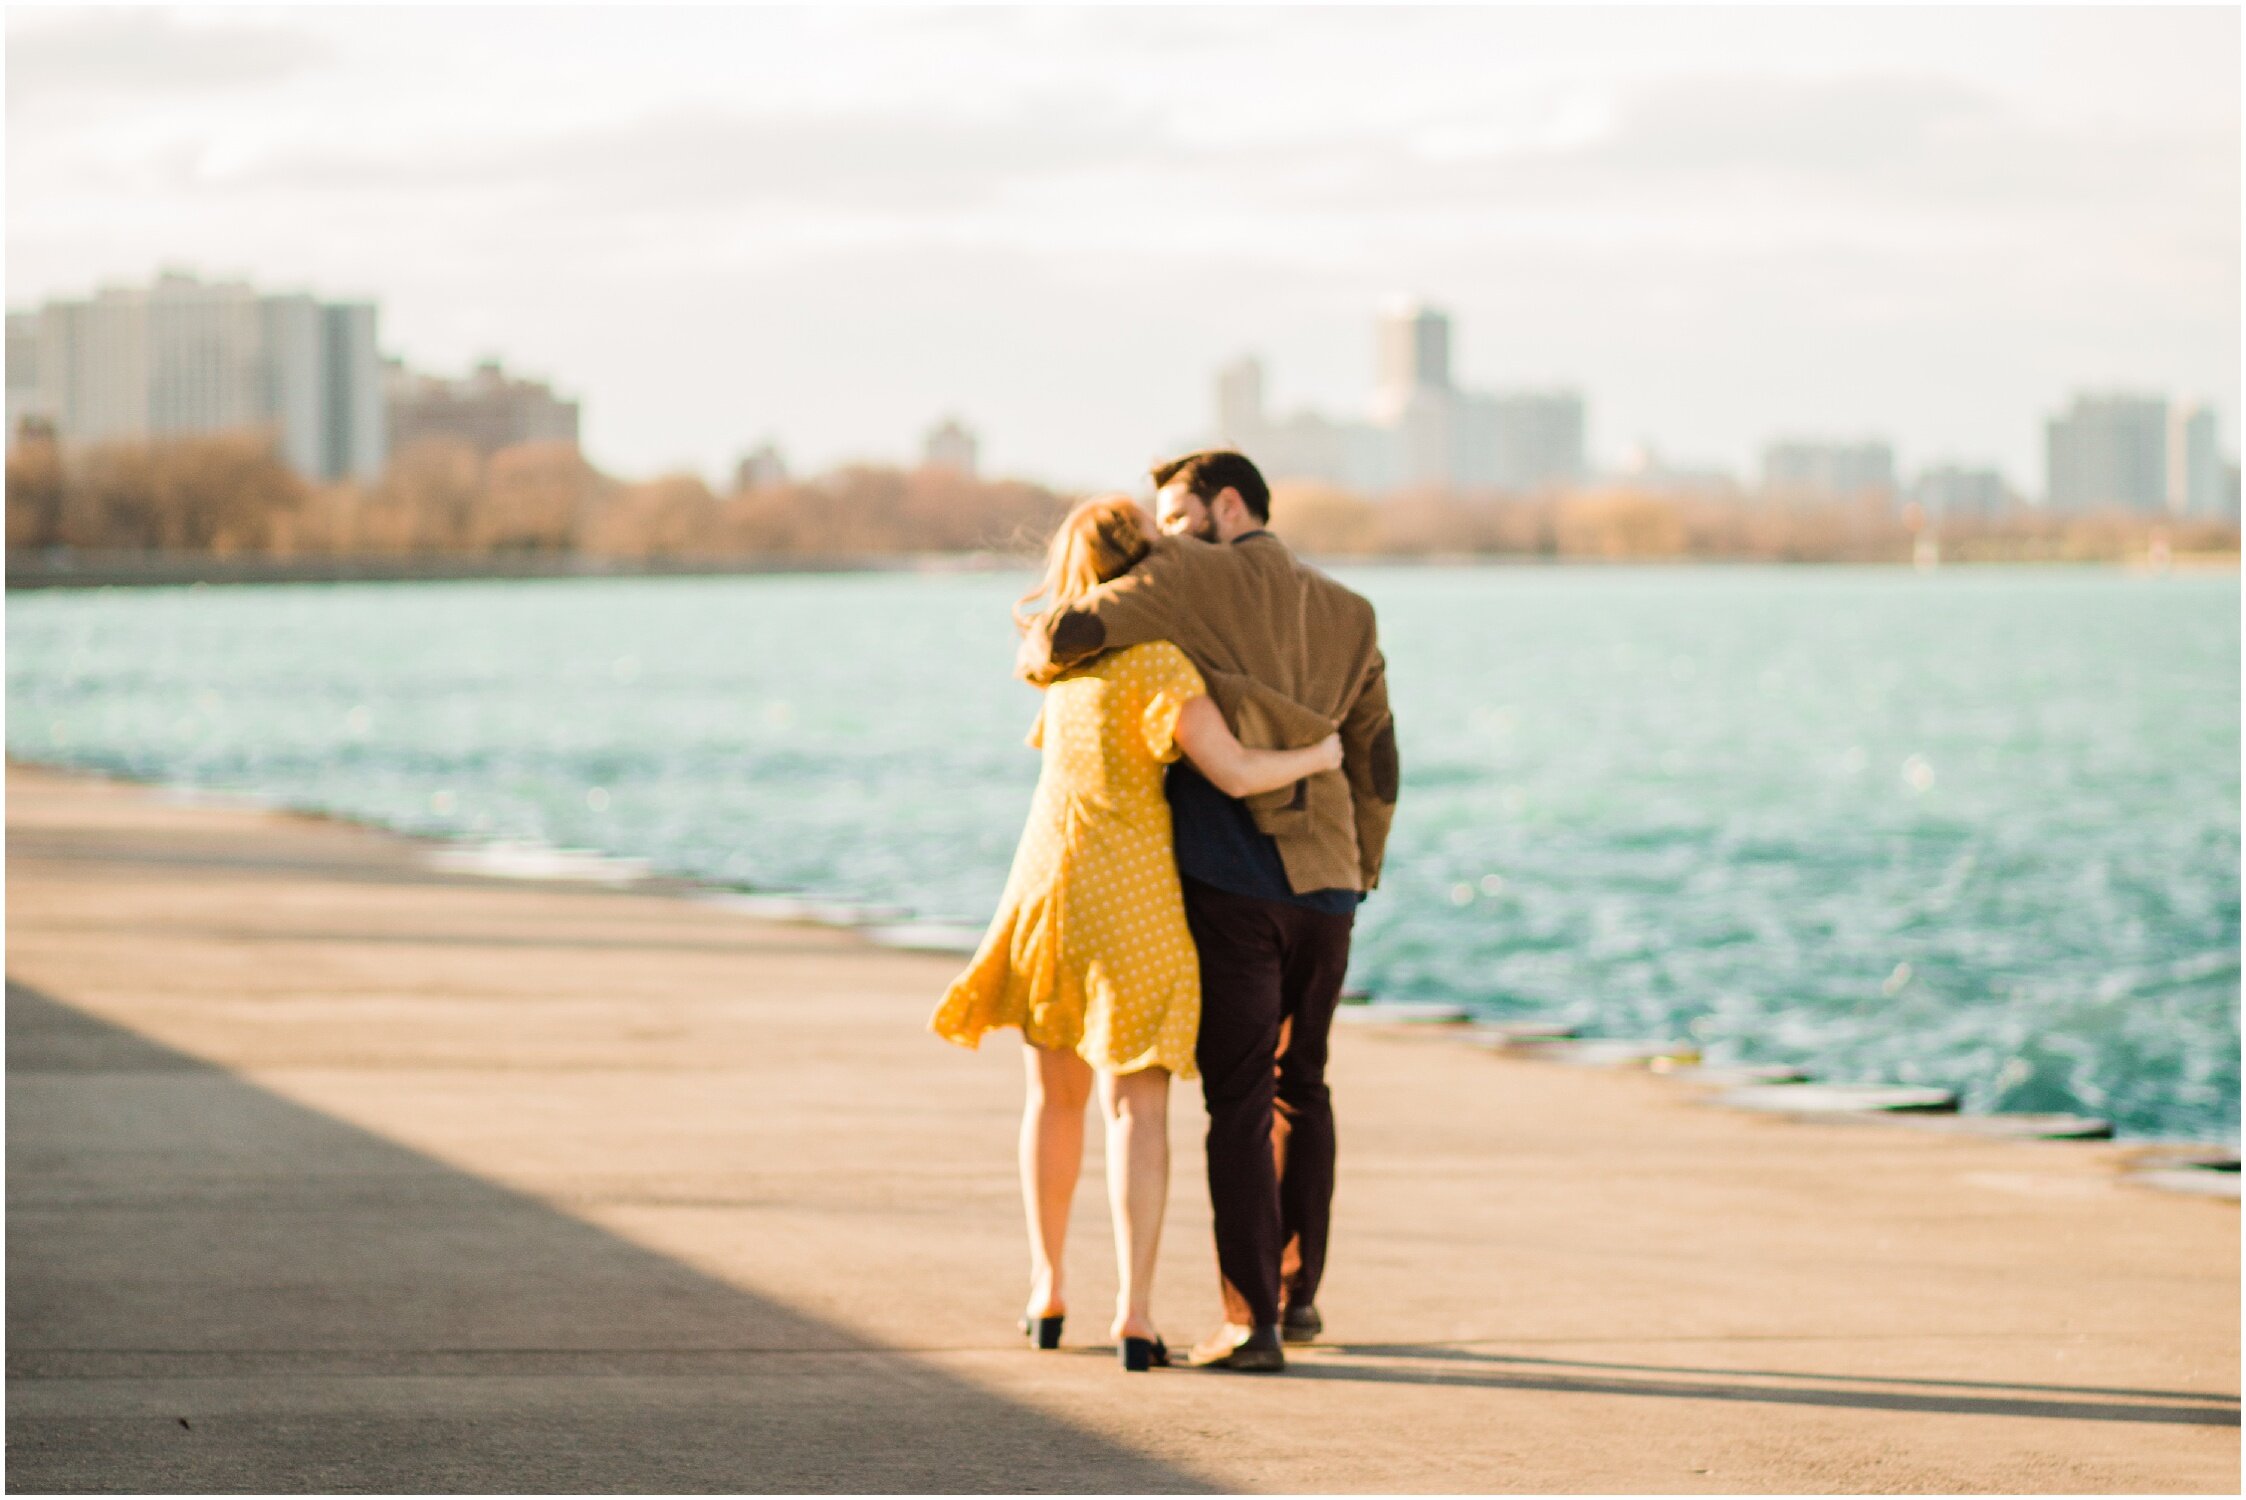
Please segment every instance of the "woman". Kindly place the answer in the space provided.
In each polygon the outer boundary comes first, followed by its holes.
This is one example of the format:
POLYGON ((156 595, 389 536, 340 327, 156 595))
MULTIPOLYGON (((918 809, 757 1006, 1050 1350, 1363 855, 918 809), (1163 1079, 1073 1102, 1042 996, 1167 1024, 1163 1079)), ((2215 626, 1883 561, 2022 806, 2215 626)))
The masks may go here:
MULTIPOLYGON (((1190 661, 1171 643, 1157 642, 1109 654, 1059 679, 1047 691, 1030 744, 1042 752, 1041 775, 999 911, 968 970, 951 986, 929 1023, 938 1036, 971 1048, 990 1030, 1013 1026, 1023 1033, 1028 1088, 1019 1163, 1031 1242, 1032 1287, 1023 1327, 1041 1348, 1057 1347, 1066 1306, 1062 1251, 1082 1154, 1084 1110, 1096 1074, 1107 1124, 1107 1171, 1121 1285, 1112 1332, 1127 1370, 1167 1363, 1167 1352, 1151 1320, 1151 1283, 1168 1188, 1167 1103, 1171 1076, 1193 1078, 1200 978, 1175 864, 1163 768, 1183 752, 1215 786, 1235 797, 1275 789, 1342 763, 1338 736, 1298 751, 1249 750, 1234 737, 1190 661)), ((1159 534, 1151 517, 1124 496, 1080 503, 1052 537, 1044 579, 1015 607, 1018 624, 1033 600, 1060 609, 1139 562, 1159 534)))

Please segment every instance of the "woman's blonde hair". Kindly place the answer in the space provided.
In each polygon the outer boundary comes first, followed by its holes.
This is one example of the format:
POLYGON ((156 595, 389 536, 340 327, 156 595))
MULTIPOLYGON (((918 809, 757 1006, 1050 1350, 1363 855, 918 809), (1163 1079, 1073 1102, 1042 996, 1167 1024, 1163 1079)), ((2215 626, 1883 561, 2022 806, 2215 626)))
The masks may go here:
POLYGON ((1048 546, 1046 569, 1038 584, 1022 596, 1012 611, 1017 625, 1026 628, 1034 612, 1028 607, 1042 597, 1047 610, 1064 609, 1104 582, 1121 575, 1147 554, 1151 547, 1141 529, 1139 508, 1127 495, 1116 494, 1090 498, 1074 507, 1056 530, 1048 546))

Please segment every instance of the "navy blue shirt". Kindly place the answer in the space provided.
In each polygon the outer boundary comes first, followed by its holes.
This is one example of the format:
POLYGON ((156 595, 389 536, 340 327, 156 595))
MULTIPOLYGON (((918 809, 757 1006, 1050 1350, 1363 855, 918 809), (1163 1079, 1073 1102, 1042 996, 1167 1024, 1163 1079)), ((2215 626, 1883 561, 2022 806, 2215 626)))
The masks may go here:
POLYGON ((1275 840, 1257 828, 1244 803, 1221 792, 1182 758, 1169 768, 1164 792, 1172 810, 1176 856, 1180 875, 1232 894, 1291 904, 1330 914, 1352 914, 1364 898, 1358 891, 1338 888, 1296 894, 1290 887, 1275 840))

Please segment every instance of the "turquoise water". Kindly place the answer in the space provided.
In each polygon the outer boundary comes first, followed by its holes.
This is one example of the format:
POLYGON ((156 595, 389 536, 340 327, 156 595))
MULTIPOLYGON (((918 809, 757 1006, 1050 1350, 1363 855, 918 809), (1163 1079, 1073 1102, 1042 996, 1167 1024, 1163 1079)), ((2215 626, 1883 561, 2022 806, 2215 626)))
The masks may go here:
MULTIPOLYGON (((2240 594, 2236 576, 2152 578, 2086 570, 1348 569, 1381 610, 1406 776, 1388 877, 1361 917, 1354 976, 1385 997, 1462 999, 1493 1015, 1561 1016, 1603 1035, 1692 1035, 1712 1059, 1802 1062, 1824 1077, 1947 1084, 1977 1110, 2086 1110, 2133 1134, 2238 1139, 2240 948, 2240 594)), ((8 752, 182 785, 250 793, 428 834, 599 849, 714 882, 901 904, 929 917, 982 920, 994 904, 1037 770, 1022 742, 1035 694, 1008 678, 1015 574, 401 584, 12 594, 8 597, 8 752)))

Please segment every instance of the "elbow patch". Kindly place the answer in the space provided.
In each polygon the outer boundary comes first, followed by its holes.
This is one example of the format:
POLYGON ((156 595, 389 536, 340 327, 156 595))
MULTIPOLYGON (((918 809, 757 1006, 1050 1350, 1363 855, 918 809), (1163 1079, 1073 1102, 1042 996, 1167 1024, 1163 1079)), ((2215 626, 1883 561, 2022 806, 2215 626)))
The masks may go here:
POLYGON ((1072 610, 1063 613, 1055 623, 1051 637, 1052 653, 1056 659, 1075 660, 1096 653, 1104 646, 1106 636, 1105 627, 1097 617, 1091 614, 1072 610))
POLYGON ((1382 726, 1371 742, 1369 754, 1369 770, 1374 794, 1381 801, 1391 805, 1396 803, 1399 790, 1400 768, 1393 722, 1382 726))

